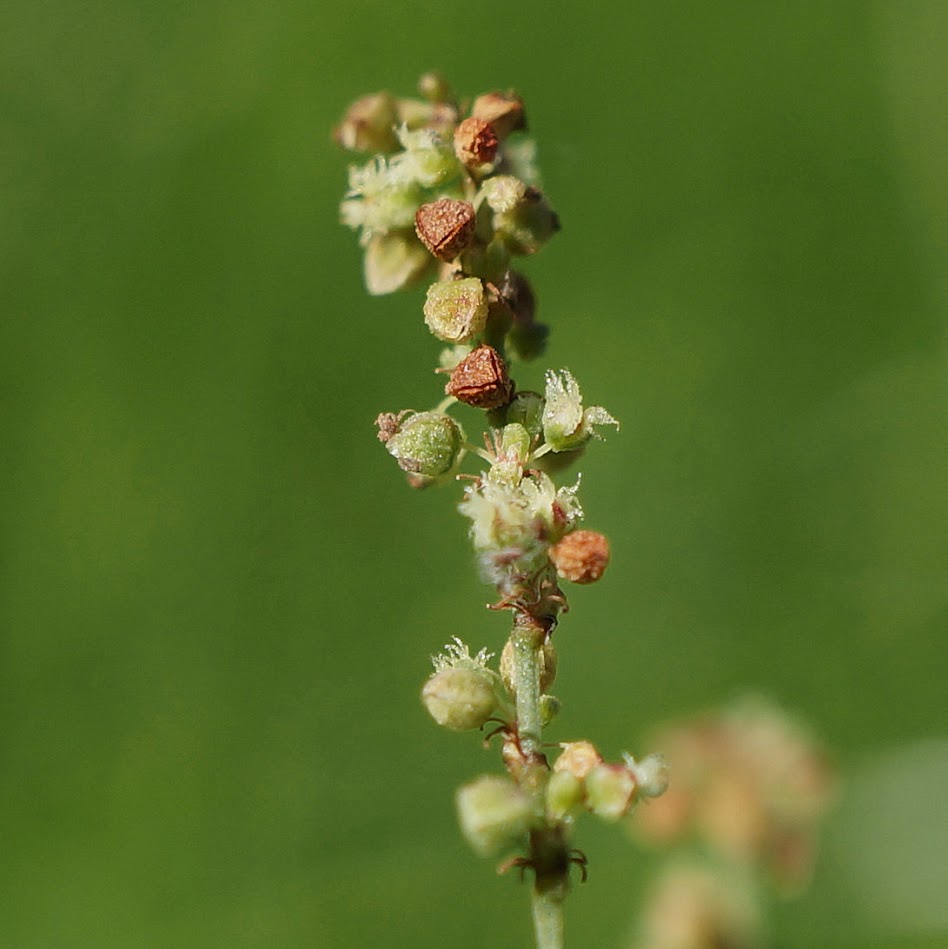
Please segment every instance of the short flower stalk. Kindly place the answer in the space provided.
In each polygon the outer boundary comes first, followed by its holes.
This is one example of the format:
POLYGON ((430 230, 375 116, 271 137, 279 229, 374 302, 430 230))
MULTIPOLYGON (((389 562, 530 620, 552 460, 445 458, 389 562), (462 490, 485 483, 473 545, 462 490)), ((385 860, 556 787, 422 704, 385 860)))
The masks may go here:
POLYGON ((517 387, 515 371, 544 354, 549 332, 536 318, 537 298, 517 262, 539 251, 560 229, 559 219, 542 191, 522 100, 513 92, 489 92, 463 108, 441 76, 427 73, 419 82, 420 98, 399 98, 383 92, 356 100, 334 133, 339 145, 369 157, 349 170, 349 189, 340 209, 343 223, 357 231, 364 250, 364 280, 369 293, 381 295, 427 282, 421 322, 442 347, 432 366, 444 381, 430 408, 382 412, 377 418, 378 438, 416 489, 465 480, 459 511, 467 520, 480 575, 497 593, 490 609, 512 613, 512 628, 495 670, 486 649, 474 654, 457 639, 433 659, 435 670, 422 688, 421 701, 437 725, 456 731, 491 729, 483 744, 498 738, 504 774, 481 775, 457 790, 456 801, 461 832, 478 855, 506 858, 499 868, 531 876, 534 931, 538 949, 558 949, 564 945, 563 903, 574 875, 586 880, 587 860, 573 845, 574 824, 584 810, 612 823, 626 819, 640 800, 663 793, 668 770, 661 756, 608 762, 588 740, 549 744, 543 736, 561 707, 552 691, 558 665, 553 636, 569 604, 561 584, 598 582, 607 570, 611 549, 602 533, 584 528, 578 476, 569 484, 554 480, 616 421, 602 406, 587 406, 576 378, 565 368, 546 370, 542 392, 517 387), (478 473, 461 472, 466 458, 482 462, 478 473), (465 434, 481 425, 483 446, 465 434))

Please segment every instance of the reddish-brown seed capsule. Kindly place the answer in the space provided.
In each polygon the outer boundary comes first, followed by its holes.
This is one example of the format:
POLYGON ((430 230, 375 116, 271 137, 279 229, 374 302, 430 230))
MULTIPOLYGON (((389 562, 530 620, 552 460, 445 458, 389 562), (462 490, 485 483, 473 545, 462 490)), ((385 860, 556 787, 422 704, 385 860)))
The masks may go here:
POLYGON ((457 127, 454 134, 454 149, 459 162, 470 168, 474 168, 492 163, 496 155, 499 143, 497 135, 491 124, 483 119, 472 117, 461 122, 457 127))
POLYGON ((469 405, 484 409, 492 409, 507 404, 513 393, 513 384, 509 378, 505 362, 494 348, 485 344, 475 349, 458 364, 445 388, 446 393, 469 405))
POLYGON ((609 561, 610 553, 608 541, 601 533, 588 530, 577 530, 567 535, 550 550, 550 558, 556 568, 558 576, 583 585, 600 579, 609 561))
POLYGON ((415 229, 419 238, 436 258, 446 262, 453 260, 470 245, 474 238, 475 214, 473 206, 469 202, 443 198, 436 201, 422 205, 415 214, 415 229))

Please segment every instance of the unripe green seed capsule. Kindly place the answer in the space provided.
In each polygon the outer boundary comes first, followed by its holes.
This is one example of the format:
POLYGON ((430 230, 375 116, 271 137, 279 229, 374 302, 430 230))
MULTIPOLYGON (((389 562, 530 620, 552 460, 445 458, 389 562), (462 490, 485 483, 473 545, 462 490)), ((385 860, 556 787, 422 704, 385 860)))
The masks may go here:
POLYGON ((495 705, 495 693, 490 675, 483 670, 467 668, 446 668, 437 672, 426 681, 421 694, 422 701, 431 716, 438 724, 451 730, 462 731, 480 728, 492 715, 495 705))
POLYGON ((506 422, 511 423, 518 423, 522 425, 532 439, 540 439, 543 434, 543 418, 545 407, 545 399, 539 394, 532 391, 522 391, 517 393, 508 405, 506 411, 506 422))
POLYGON ((446 342, 455 343, 467 342, 484 331, 488 314, 488 305, 483 283, 477 277, 438 282, 429 287, 424 308, 425 322, 436 337, 446 342))
POLYGON ((635 802, 637 786, 634 776, 628 767, 621 765, 613 765, 602 763, 593 768, 585 777, 586 801, 587 807, 598 816, 605 820, 612 822, 617 821, 627 814, 635 802))
POLYGON ((546 807, 549 817, 553 820, 561 820, 582 803, 583 795, 583 782, 573 774, 565 770, 553 772, 550 776, 546 788, 546 807))
POLYGON ((495 231, 502 235, 511 253, 517 255, 529 255, 537 252, 560 228, 559 218, 538 189, 530 187, 525 192, 521 200, 511 209, 495 213, 494 224, 495 231))
POLYGON ((484 775, 459 788, 456 797, 459 822, 464 835, 473 849, 482 856, 490 856, 518 844, 527 832, 533 815, 533 805, 530 797, 508 778, 484 775))
POLYGON ((398 431, 386 440, 386 447, 390 454, 397 459, 400 467, 407 472, 433 478, 446 474, 452 470, 459 460, 462 452, 463 438, 459 425, 449 416, 434 411, 414 414, 401 423, 398 431))

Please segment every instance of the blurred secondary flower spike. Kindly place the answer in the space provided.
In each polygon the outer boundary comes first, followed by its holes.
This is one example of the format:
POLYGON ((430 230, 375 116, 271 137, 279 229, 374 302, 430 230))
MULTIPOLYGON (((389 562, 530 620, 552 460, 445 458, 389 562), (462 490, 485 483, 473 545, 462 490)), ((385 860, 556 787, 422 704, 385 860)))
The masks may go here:
POLYGON ((562 949, 562 903, 570 887, 571 864, 586 878, 586 856, 571 845, 575 821, 586 811, 612 823, 630 814, 639 800, 661 794, 668 779, 659 757, 608 762, 589 741, 563 742, 556 756, 542 735, 559 717, 564 704, 552 693, 560 661, 552 637, 569 606, 560 581, 587 585, 601 578, 610 557, 606 536, 583 528, 578 475, 559 484, 560 473, 578 459, 601 425, 619 425, 603 407, 585 407, 577 381, 567 369, 546 371, 544 392, 517 389, 519 365, 543 354, 550 330, 536 321, 537 298, 526 276, 512 267, 515 258, 536 254, 560 228, 560 220, 541 188, 534 143, 527 137, 523 100, 514 92, 485 92, 465 111, 443 76, 427 72, 419 82, 420 99, 377 93, 355 101, 334 132, 344 148, 371 153, 367 161, 349 168, 348 189, 340 207, 341 221, 356 232, 364 252, 364 279, 369 292, 378 296, 427 282, 419 319, 438 343, 426 372, 431 387, 431 407, 380 413, 376 420, 379 440, 415 488, 465 481, 458 510, 469 522, 469 534, 482 579, 494 589, 490 609, 511 614, 511 629, 496 666, 486 649, 474 654, 456 637, 433 659, 434 671, 421 686, 420 701, 434 723, 454 732, 482 731, 484 746, 499 745, 502 774, 482 775, 456 791, 457 814, 462 834, 478 855, 507 857, 500 867, 532 874, 532 911, 538 949, 562 949), (458 418, 469 432, 481 421, 481 438, 469 441, 458 418), (468 458, 477 458, 477 469, 461 471, 468 458))
POLYGON ((668 788, 668 766, 662 756, 649 756, 639 761, 623 756, 644 797, 668 791, 643 809, 629 828, 638 839, 658 844, 666 854, 665 866, 652 889, 642 919, 642 937, 634 949, 678 949, 688 937, 688 945, 763 946, 765 911, 773 889, 783 900, 799 894, 809 880, 817 852, 820 826, 837 794, 837 778, 824 752, 805 725, 771 701, 752 695, 719 709, 671 722, 661 729, 660 740, 674 766, 674 780, 668 788))

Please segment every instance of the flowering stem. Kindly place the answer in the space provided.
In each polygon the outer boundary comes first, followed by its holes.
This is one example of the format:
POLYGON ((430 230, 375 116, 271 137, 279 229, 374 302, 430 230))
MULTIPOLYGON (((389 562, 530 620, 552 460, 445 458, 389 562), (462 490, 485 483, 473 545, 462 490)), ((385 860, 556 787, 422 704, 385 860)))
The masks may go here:
POLYGON ((532 758, 539 753, 542 729, 540 705, 540 681, 541 649, 547 632, 531 617, 518 615, 511 635, 514 651, 514 672, 518 734, 521 747, 526 757, 532 758))
POLYGON ((549 892, 544 893, 535 888, 532 895, 532 911, 537 949, 563 949, 564 943, 564 920, 562 908, 562 900, 549 892))
MULTIPOLYGON (((540 681, 543 645, 547 635, 547 624, 528 614, 518 614, 511 634, 514 656, 514 676, 516 693, 517 730, 521 751, 530 765, 525 771, 522 786, 533 791, 539 818, 545 821, 543 796, 548 770, 541 753, 542 723, 540 704, 540 681)), ((564 942, 562 901, 568 887, 568 863, 562 828, 545 824, 530 834, 530 854, 536 878, 532 894, 532 911, 537 949, 562 949, 564 942)))
POLYGON ((530 852, 535 874, 535 882, 532 894, 532 911, 537 949, 564 949, 564 925, 563 902, 569 889, 569 871, 570 859, 568 839, 562 824, 549 823, 544 827, 536 829, 530 834, 530 852))

